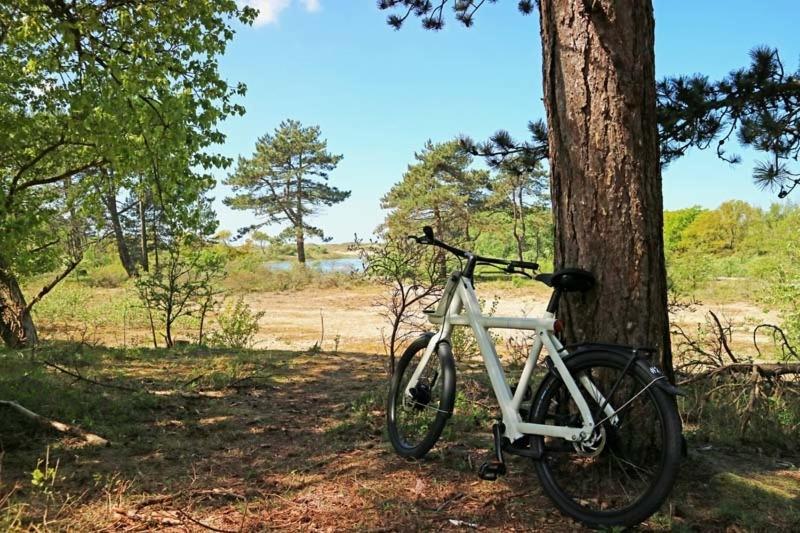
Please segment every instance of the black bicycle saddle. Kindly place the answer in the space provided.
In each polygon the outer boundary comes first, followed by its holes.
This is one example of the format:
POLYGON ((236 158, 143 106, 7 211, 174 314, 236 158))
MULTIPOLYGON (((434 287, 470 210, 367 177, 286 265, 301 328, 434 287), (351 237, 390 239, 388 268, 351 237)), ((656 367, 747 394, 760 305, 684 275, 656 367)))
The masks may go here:
POLYGON ((555 289, 559 289, 564 292, 586 292, 592 288, 595 284, 596 280, 592 273, 582 269, 576 268, 562 268, 553 273, 546 273, 538 274, 535 279, 555 289))

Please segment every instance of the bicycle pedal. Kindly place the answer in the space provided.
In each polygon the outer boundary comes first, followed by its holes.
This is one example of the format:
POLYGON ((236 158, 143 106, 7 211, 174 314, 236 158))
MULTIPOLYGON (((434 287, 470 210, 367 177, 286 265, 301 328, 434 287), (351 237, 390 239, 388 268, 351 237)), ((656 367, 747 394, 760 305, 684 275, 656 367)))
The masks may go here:
POLYGON ((506 466, 504 463, 493 460, 485 462, 480 466, 478 474, 481 479, 490 481, 494 481, 500 476, 506 474, 506 466))

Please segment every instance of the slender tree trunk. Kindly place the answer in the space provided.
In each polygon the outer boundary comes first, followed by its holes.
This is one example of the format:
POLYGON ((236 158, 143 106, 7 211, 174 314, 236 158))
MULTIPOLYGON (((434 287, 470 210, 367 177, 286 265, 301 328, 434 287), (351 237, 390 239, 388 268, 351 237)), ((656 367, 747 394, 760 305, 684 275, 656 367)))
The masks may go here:
POLYGON ((119 257, 121 262, 129 277, 136 277, 138 274, 135 263, 132 259, 126 241, 125 243, 124 235, 119 217, 116 198, 113 191, 108 191, 103 194, 104 202, 107 208, 111 222, 119 257))
POLYGON ((599 285, 586 295, 568 295, 564 300, 560 315, 567 322, 567 342, 584 341, 611 342, 656 348, 666 373, 673 377, 667 311, 666 277, 663 250, 663 211, 657 133, 654 58, 654 20, 651 0, 540 0, 545 105, 548 117, 552 199, 555 222, 555 259, 557 267, 582 267, 595 273, 599 285))
POLYGON ((296 221, 295 225, 297 257, 300 264, 305 265, 306 259, 304 245, 304 225, 302 206, 303 195, 302 182, 302 174, 298 172, 296 180, 297 191, 296 206, 296 221))
POLYGON ((149 270, 148 250, 147 243, 147 230, 146 209, 147 205, 146 196, 143 192, 139 198, 138 207, 141 232, 140 235, 140 251, 141 259, 140 261, 143 271, 148 272, 149 270))
POLYGON ((295 229, 296 237, 296 249, 298 262, 304 265, 306 261, 304 246, 304 233, 302 225, 298 225, 295 229))
POLYGON ((15 276, 4 264, 0 263, 0 337, 8 348, 22 348, 34 346, 38 341, 38 335, 24 296, 15 276))
MULTIPOLYGON (((438 247, 435 250, 437 265, 438 263, 439 277, 442 279, 446 279, 448 274, 447 269, 447 260, 446 253, 438 247)), ((434 234, 436 238, 441 239, 445 238, 444 231, 444 226, 439 206, 434 207, 434 234)))
POLYGON ((513 224, 513 234, 517 248, 518 259, 523 262, 524 244, 525 237, 524 214, 522 207, 522 189, 519 190, 519 199, 517 196, 517 189, 512 187, 513 224), (520 235, 520 223, 521 225, 522 232, 520 235))
POLYGON ((157 214, 155 214, 153 221, 152 233, 154 256, 155 266, 156 272, 160 266, 159 259, 159 244, 158 239, 157 214))

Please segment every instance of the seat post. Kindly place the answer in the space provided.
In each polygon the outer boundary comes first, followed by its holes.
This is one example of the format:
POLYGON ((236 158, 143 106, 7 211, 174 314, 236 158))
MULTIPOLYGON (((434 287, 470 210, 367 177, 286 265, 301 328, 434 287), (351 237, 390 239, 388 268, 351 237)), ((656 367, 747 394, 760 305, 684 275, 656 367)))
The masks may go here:
POLYGON ((551 296, 546 311, 555 315, 557 312, 562 291, 562 289, 555 287, 551 296))

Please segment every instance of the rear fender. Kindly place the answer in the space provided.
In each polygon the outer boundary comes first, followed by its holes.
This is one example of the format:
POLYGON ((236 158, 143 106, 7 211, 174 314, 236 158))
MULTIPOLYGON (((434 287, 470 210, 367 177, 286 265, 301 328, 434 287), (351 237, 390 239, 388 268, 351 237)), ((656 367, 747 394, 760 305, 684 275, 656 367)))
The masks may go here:
POLYGON ((620 345, 597 343, 585 343, 587 344, 571 345, 566 347, 569 351, 569 355, 564 358, 565 362, 570 358, 586 352, 609 352, 618 354, 627 357, 631 357, 635 358, 634 364, 638 365, 650 375, 655 382, 654 385, 659 387, 663 391, 672 396, 685 396, 685 393, 679 388, 669 382, 658 365, 650 361, 650 359, 655 350, 650 348, 632 347, 620 345))

